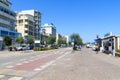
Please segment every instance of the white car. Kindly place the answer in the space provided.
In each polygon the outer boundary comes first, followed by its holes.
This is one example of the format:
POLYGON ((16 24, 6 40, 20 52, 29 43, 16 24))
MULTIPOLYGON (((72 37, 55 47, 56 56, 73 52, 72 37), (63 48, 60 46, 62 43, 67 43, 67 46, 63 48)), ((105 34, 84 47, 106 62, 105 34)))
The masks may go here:
POLYGON ((90 44, 88 44, 87 43, 86 48, 90 48, 90 44))

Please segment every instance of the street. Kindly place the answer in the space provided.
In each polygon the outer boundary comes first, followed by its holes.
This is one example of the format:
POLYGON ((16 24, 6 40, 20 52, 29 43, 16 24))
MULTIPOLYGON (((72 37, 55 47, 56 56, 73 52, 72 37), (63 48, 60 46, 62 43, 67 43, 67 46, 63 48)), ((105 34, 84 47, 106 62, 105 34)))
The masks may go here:
POLYGON ((81 51, 72 51, 72 48, 62 48, 53 50, 45 51, 34 52, 20 53, 15 53, 11 52, 11 53, 0 54, 0 80, 119 80, 120 76, 119 77, 120 71, 120 58, 105 54, 100 52, 97 55, 96 52, 92 51, 92 49, 83 47, 81 51), (12 53, 14 54, 11 54, 12 53))

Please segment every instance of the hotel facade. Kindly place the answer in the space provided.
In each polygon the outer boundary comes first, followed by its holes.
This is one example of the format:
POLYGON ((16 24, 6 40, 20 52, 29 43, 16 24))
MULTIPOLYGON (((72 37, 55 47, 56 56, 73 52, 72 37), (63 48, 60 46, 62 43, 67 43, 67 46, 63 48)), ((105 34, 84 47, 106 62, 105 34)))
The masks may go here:
POLYGON ((13 40, 21 34, 19 32, 18 34, 15 30, 16 22, 16 14, 13 10, 12 11, 10 7, 12 4, 7 0, 0 0, 0 49, 2 49, 3 45, 3 38, 6 36, 11 36, 11 37, 13 40))

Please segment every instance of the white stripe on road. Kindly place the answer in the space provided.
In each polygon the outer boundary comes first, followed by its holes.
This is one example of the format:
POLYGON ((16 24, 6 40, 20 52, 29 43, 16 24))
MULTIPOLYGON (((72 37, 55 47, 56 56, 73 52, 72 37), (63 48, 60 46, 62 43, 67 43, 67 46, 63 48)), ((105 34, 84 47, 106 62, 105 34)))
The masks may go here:
POLYGON ((13 68, 15 66, 8 66, 5 68, 13 68))
POLYGON ((17 63, 19 64, 15 64, 18 65, 22 65, 22 63, 17 63))
POLYGON ((22 63, 29 63, 29 61, 25 61, 22 63))
POLYGON ((37 68, 33 70, 35 71, 40 71, 46 68, 54 63, 55 63, 55 61, 62 58, 66 55, 68 54, 68 52, 63 55, 54 60, 49 62, 42 66, 39 67, 41 68, 37 68))
POLYGON ((34 71, 38 71, 43 70, 39 68, 35 68, 37 69, 34 69, 34 71))
POLYGON ((6 76, 4 75, 0 75, 0 79, 6 76))
POLYGON ((9 79, 7 80, 22 80, 24 78, 22 77, 13 77, 9 79))

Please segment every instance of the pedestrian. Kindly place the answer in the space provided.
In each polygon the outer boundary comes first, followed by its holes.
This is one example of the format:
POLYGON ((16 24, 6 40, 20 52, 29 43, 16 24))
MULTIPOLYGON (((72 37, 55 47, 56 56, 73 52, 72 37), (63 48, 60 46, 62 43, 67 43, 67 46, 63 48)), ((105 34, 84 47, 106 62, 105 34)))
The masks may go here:
POLYGON ((96 47, 96 54, 98 54, 99 48, 97 44, 96 43, 95 49, 96 47))

